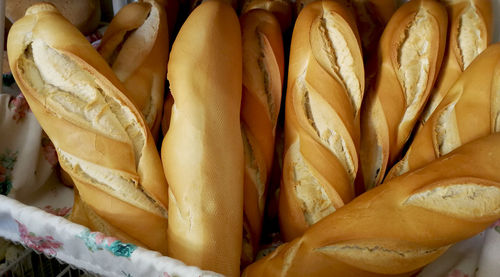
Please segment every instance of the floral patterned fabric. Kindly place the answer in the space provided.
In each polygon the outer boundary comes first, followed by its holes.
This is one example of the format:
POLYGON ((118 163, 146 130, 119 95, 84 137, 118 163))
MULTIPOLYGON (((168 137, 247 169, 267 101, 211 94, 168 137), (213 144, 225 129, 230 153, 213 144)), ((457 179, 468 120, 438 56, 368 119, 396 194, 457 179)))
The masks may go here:
POLYGON ((57 157, 55 149, 52 143, 45 134, 36 120, 29 107, 25 99, 13 81, 12 75, 8 74, 3 74, 4 92, 0 96, 0 194, 22 200, 28 199, 32 196, 33 192, 40 188, 48 179, 57 164, 57 157))
POLYGON ((90 251, 92 252, 105 249, 112 253, 112 254, 116 256, 129 257, 136 250, 137 246, 129 243, 124 243, 120 241, 113 237, 108 237, 103 234, 99 232, 90 232, 88 230, 77 236, 79 238, 83 240, 90 251))
POLYGON ((26 246, 30 248, 43 253, 49 256, 54 256, 57 250, 61 248, 63 244, 57 241, 51 236, 37 236, 33 233, 28 231, 27 226, 17 221, 16 222, 18 225, 19 233, 22 243, 26 246))

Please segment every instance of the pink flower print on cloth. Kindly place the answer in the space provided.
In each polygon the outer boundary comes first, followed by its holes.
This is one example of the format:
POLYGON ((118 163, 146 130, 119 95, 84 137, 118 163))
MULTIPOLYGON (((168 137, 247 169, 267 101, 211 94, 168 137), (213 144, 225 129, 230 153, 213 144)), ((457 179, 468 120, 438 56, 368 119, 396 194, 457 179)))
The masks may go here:
POLYGON ((9 108, 14 110, 14 114, 12 118, 14 120, 18 123, 26 116, 26 112, 30 111, 29 105, 28 104, 26 100, 22 94, 20 94, 15 97, 11 98, 8 106, 9 108))
POLYGON ((48 205, 43 208, 43 210, 45 210, 47 212, 57 216, 66 217, 68 216, 72 208, 70 207, 54 208, 50 205, 48 205))
POLYGON ((137 247, 135 245, 128 243, 124 243, 120 241, 113 237, 106 237, 103 233, 97 232, 90 232, 88 229, 77 236, 79 238, 83 240, 88 249, 92 252, 100 250, 107 250, 116 256, 130 257, 137 247))
POLYGON ((52 236, 37 236, 33 233, 28 231, 27 227, 23 224, 17 221, 17 222, 22 243, 26 246, 30 248, 43 253, 50 256, 56 256, 56 250, 62 248, 63 244, 61 242, 55 241, 52 236))
POLYGON ((42 149, 44 158, 48 161, 48 162, 53 168, 58 162, 58 158, 57 153, 53 144, 49 138, 47 137, 45 133, 43 133, 41 141, 42 149))

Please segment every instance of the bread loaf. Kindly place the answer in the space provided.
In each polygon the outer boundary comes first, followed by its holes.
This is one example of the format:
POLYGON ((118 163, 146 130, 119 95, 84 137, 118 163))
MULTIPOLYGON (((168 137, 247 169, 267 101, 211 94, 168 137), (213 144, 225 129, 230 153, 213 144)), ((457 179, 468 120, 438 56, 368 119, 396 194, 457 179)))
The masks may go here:
POLYGON ((439 3, 433 0, 415 0, 407 3, 397 10, 389 22, 381 38, 378 53, 378 73, 372 85, 368 90, 361 115, 361 149, 360 154, 361 166, 365 187, 370 188, 381 183, 386 171, 399 157, 401 151, 408 139, 423 109, 438 74, 444 52, 447 26, 447 16, 445 8, 439 3))
POLYGON ((341 4, 325 0, 311 3, 302 10, 295 25, 292 38, 285 111, 285 140, 283 174, 280 198, 280 222, 282 235, 286 241, 301 235, 310 226, 351 200, 354 196, 353 184, 358 167, 359 127, 360 108, 364 87, 364 75, 361 49, 353 17, 341 4))
POLYGON ((240 18, 242 34, 243 68, 243 85, 241 113, 243 144, 245 151, 244 213, 244 230, 242 260, 243 264, 247 264, 253 261, 259 244, 262 227, 262 222, 268 182, 273 162, 274 147, 276 126, 280 109, 281 98, 284 73, 284 60, 282 36, 279 23, 272 13, 262 10, 251 10, 240 18))
POLYGON ((447 0, 441 0, 446 6, 448 13, 449 22, 447 44, 442 67, 437 81, 435 87, 431 92, 430 97, 421 119, 421 125, 425 123, 439 104, 445 95, 460 75, 479 54, 486 49, 492 38, 492 8, 490 0, 458 0, 453 1, 447 0))
POLYGON ((242 88, 242 48, 240 24, 234 10, 227 4, 216 1, 207 1, 194 10, 183 25, 173 45, 168 66, 168 78, 174 101, 172 108, 170 126, 162 145, 162 160, 166 176, 169 183, 169 201, 168 255, 191 265, 221 273, 228 276, 238 276, 240 272, 240 259, 242 246, 244 154, 240 123, 240 112, 242 88))
POLYGON ((127 95, 143 114, 154 138, 157 139, 159 133, 162 113, 165 78, 168 55, 168 31, 166 14, 162 7, 154 1, 130 3, 121 9, 115 16, 104 34, 98 50, 110 65, 117 76, 127 89, 127 95))
POLYGON ((365 193, 308 229, 304 235, 289 243, 283 245, 245 270, 243 276, 343 276, 410 276, 416 271, 439 257, 448 247, 457 242, 476 235, 500 218, 500 142, 500 134, 495 134, 475 141, 465 145, 420 169, 393 179, 365 193))
MULTIPOLYGON (((166 253, 167 211, 168 200, 167 185, 162 169, 160 159, 151 135, 140 114, 124 93, 125 89, 105 61, 78 30, 58 12, 54 5, 42 3, 31 7, 26 11, 26 15, 14 24, 9 34, 7 48, 12 72, 17 82, 37 119, 54 144, 62 167, 72 178, 80 194, 82 201, 97 215, 103 220, 103 224, 109 225, 151 249, 166 253)), ((120 234, 108 234, 127 241, 120 234)))
POLYGON ((286 31, 290 26, 292 22, 292 5, 291 0, 244 0, 242 6, 241 13, 242 15, 253 9, 262 9, 273 13, 279 22, 282 32, 286 31))
POLYGON ((403 159, 396 164, 387 175, 386 179, 390 179, 421 167, 430 162, 448 153, 463 144, 483 136, 500 131, 500 44, 494 44, 489 47, 473 61, 448 92, 429 119, 420 129, 403 159))
MULTIPOLYGON (((81 0, 77 1, 57 0, 47 0, 45 1, 54 4, 61 13, 66 18, 83 33, 87 35, 96 30, 101 18, 101 11, 100 0, 81 0)), ((5 4, 5 15, 12 23, 23 17, 27 8, 40 1, 38 0, 7 0, 5 4)))

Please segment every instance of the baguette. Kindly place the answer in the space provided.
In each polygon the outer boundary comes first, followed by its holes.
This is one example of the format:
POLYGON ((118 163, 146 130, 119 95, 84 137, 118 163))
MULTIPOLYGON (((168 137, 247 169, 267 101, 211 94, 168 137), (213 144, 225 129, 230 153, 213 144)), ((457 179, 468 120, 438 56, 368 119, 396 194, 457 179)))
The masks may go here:
POLYGON ((162 113, 165 78, 168 55, 168 32, 166 15, 162 7, 154 1, 132 3, 125 6, 116 14, 104 34, 98 50, 110 65, 117 76, 127 89, 128 96, 144 116, 153 136, 157 140, 159 133, 162 113))
POLYGON ((273 161, 274 147, 276 126, 280 109, 281 97, 284 74, 284 58, 282 36, 279 23, 272 13, 262 10, 251 10, 240 18, 242 33, 243 71, 243 86, 241 116, 242 132, 245 157, 244 206, 244 232, 243 241, 242 264, 246 265, 252 262, 258 248, 262 229, 262 222, 269 178, 273 161))
MULTIPOLYGON (((46 3, 32 5, 26 12, 26 15, 13 25, 8 37, 7 47, 11 69, 16 80, 38 121, 55 145, 61 167, 71 176, 80 194, 81 200, 107 224, 146 246, 162 253, 166 253, 166 247, 168 188, 162 169, 160 159, 153 140, 140 114, 124 93, 125 89, 105 61, 78 30, 58 12, 54 5, 46 3)), ((120 235, 107 233, 121 239, 120 235)))
POLYGON ((244 154, 240 123, 240 112, 242 88, 242 53, 241 32, 237 14, 228 4, 216 1, 207 1, 194 10, 183 25, 173 45, 168 66, 168 78, 174 101, 169 129, 164 139, 161 150, 164 169, 169 185, 169 225, 167 239, 169 256, 181 260, 187 264, 214 271, 230 276, 240 276, 240 259, 242 246, 244 154))
POLYGON ((442 0, 446 6, 449 19, 448 40, 442 67, 435 87, 431 92, 428 103, 422 115, 421 122, 421 126, 425 123, 439 104, 445 95, 460 75, 479 54, 486 49, 491 42, 492 36, 492 6, 490 0, 460 0, 458 1, 442 0))
POLYGON ((410 276, 422 267, 435 260, 452 244, 473 236, 485 229, 500 218, 500 133, 480 139, 465 145, 420 169, 393 179, 363 194, 328 217, 309 228, 303 236, 282 246, 246 269, 243 276, 343 276, 410 276))
POLYGON ((359 115, 364 87, 364 75, 361 49, 353 17, 350 12, 337 2, 324 0, 311 3, 302 10, 295 25, 292 38, 285 110, 285 143, 282 185, 280 192, 280 224, 283 238, 287 241, 299 236, 310 226, 351 200, 354 196, 354 181, 358 167, 359 127, 359 115))
POLYGON ((373 81, 373 85, 368 89, 361 116, 361 149, 360 153, 361 165, 365 188, 369 189, 381 183, 386 171, 398 158, 413 129, 423 109, 438 74, 444 52, 447 26, 447 16, 445 8, 439 3, 433 0, 415 0, 407 3, 397 10, 389 22, 381 38, 378 54, 378 74, 373 81))
POLYGON ((500 131, 500 44, 494 44, 489 47, 473 61, 448 92, 427 122, 421 128, 417 134, 403 159, 396 164, 387 175, 386 179, 390 179, 421 167, 430 162, 448 153, 463 144, 483 136, 500 131))
POLYGON ((290 26, 292 22, 292 4, 290 0, 244 0, 242 5, 241 14, 244 14, 251 10, 256 9, 263 9, 272 13, 273 13, 279 22, 282 31, 285 32, 290 26))

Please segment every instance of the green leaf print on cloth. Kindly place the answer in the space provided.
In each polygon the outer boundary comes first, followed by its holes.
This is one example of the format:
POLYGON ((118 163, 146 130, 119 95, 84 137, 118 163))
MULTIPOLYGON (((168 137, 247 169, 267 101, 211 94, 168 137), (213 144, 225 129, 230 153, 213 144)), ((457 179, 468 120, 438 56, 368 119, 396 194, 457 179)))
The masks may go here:
POLYGON ((12 188, 12 171, 17 160, 17 151, 13 152, 8 149, 0 154, 0 194, 7 196, 12 188))
POLYGON ((500 220, 498 220, 498 221, 494 223, 492 227, 493 227, 496 232, 500 233, 500 220))
POLYGON ((130 257, 137 247, 135 245, 128 243, 124 243, 112 237, 107 237, 103 234, 99 232, 91 232, 87 230, 78 235, 77 237, 83 240, 88 249, 92 252, 105 249, 111 252, 114 256, 130 257))

